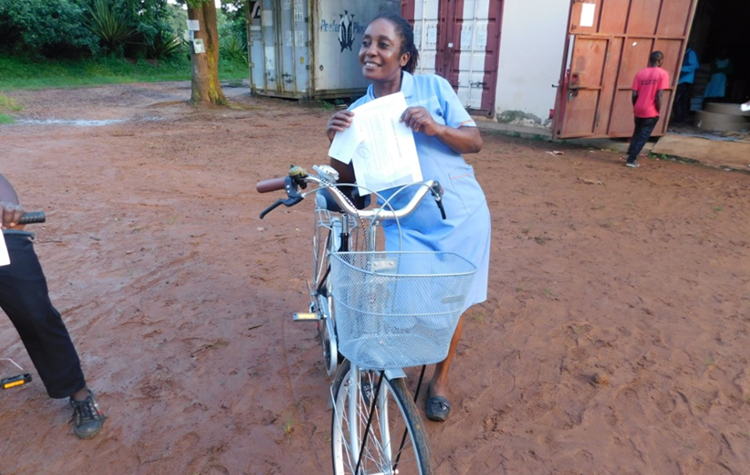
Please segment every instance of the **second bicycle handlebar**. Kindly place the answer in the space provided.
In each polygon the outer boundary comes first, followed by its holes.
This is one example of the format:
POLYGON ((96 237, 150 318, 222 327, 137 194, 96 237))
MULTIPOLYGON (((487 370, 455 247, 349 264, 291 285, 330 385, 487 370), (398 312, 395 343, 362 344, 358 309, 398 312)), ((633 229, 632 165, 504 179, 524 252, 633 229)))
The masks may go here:
POLYGON ((34 212, 25 212, 17 224, 22 225, 30 224, 43 223, 46 221, 46 214, 42 211, 36 211, 34 212))

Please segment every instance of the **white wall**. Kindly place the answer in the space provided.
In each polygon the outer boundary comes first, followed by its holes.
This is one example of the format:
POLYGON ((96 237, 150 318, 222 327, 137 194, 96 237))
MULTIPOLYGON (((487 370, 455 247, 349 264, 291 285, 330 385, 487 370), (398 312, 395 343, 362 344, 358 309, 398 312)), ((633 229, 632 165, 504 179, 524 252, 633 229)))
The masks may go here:
POLYGON ((498 83, 496 99, 496 115, 508 110, 518 110, 536 115, 543 120, 548 118, 550 109, 554 108, 556 89, 551 86, 558 83, 562 61, 570 5, 570 1, 558 0, 505 0, 504 5, 498 75, 498 83))

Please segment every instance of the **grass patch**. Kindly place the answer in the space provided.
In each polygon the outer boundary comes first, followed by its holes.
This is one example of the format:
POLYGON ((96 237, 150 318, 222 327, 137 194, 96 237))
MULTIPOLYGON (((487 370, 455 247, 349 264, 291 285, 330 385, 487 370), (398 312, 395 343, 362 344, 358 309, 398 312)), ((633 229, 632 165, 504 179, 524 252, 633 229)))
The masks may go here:
POLYGON ((15 112, 22 111, 23 107, 19 105, 11 98, 0 94, 0 110, 7 110, 15 112))
MULTIPOLYGON (((178 55, 169 59, 156 62, 140 60, 134 62, 118 58, 103 58, 74 61, 66 60, 49 60, 33 61, 23 58, 0 56, 0 90, 57 88, 100 85, 135 82, 181 81, 191 79, 191 63, 187 55, 178 55)), ((247 66, 241 62, 219 59, 219 76, 222 81, 241 81, 249 76, 247 66)))
POLYGON ((6 96, 0 94, 0 125, 7 124, 11 124, 15 122, 15 120, 12 116, 7 114, 7 112, 17 112, 23 109, 23 107, 17 104, 13 99, 6 96))
POLYGON ((656 154, 652 152, 649 151, 647 155, 648 158, 653 159, 659 159, 666 160, 670 159, 669 155, 665 154, 656 154))
POLYGON ((284 418, 283 425, 283 429, 285 434, 287 435, 291 435, 295 430, 296 426, 297 426, 301 425, 296 421, 295 421, 291 415, 286 415, 284 418))

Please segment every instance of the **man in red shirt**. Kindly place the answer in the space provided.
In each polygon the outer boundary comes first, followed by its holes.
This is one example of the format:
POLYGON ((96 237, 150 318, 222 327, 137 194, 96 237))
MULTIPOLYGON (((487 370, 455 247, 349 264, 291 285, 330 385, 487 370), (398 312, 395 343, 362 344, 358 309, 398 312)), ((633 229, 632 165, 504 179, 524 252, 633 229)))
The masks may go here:
POLYGON ((664 55, 659 51, 653 51, 649 58, 649 66, 639 71, 635 77, 632 89, 632 102, 634 106, 634 112, 635 130, 628 149, 626 166, 634 168, 639 166, 636 162, 638 155, 649 138, 659 120, 659 116, 662 103, 662 90, 669 88, 669 73, 660 67, 663 63, 664 55))

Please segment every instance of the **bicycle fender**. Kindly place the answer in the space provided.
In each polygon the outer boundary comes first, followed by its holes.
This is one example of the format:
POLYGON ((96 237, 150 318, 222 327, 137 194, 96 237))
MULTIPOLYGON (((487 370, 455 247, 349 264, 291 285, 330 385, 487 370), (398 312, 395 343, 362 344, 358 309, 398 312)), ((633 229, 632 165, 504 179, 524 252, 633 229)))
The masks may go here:
POLYGON ((386 377, 390 380, 401 379, 407 378, 406 377, 406 375, 403 369, 386 369, 385 372, 386 377))

